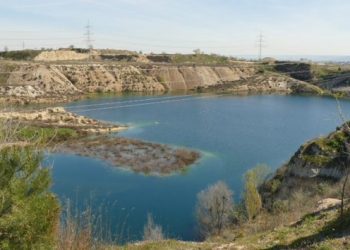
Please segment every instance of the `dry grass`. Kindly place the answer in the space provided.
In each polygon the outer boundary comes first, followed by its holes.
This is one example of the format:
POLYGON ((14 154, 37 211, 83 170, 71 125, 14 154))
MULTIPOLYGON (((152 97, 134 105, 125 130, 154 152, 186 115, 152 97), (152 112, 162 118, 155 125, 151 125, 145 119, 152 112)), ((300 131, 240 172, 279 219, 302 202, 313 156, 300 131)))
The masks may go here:
POLYGON ((92 234, 92 221, 91 210, 87 210, 83 215, 77 216, 73 216, 70 205, 69 201, 64 215, 64 218, 61 222, 57 243, 57 249, 62 250, 86 250, 90 249, 94 246, 94 242, 92 234))

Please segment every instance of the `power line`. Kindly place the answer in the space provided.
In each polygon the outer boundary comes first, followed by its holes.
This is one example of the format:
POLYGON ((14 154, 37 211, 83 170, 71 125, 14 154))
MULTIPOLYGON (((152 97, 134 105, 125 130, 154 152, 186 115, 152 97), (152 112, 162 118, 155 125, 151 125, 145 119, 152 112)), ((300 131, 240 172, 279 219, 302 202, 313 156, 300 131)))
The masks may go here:
POLYGON ((91 50, 92 48, 93 50, 93 46, 92 44, 93 40, 91 38, 92 34, 91 30, 92 26, 91 27, 90 22, 89 20, 86 26, 85 25, 86 31, 86 33, 84 34, 86 38, 87 49, 91 50))
MULTIPOLYGON (((200 99, 211 97, 213 96, 211 95, 209 96, 205 95, 207 96, 192 96, 192 98, 188 98, 188 97, 176 99, 168 100, 163 100, 159 101, 149 102, 142 103, 117 106, 102 107, 98 108, 93 108, 82 110, 75 111, 75 112, 82 113, 93 111, 97 111, 113 109, 117 109, 133 107, 142 106, 152 105, 166 103, 178 102, 182 102, 191 100, 200 99)), ((223 96, 223 94, 219 95, 213 95, 215 97, 223 96)))
POLYGON ((118 101, 107 102, 95 104, 94 104, 74 105, 69 107, 69 110, 76 109, 78 109, 77 112, 79 112, 79 109, 93 106, 94 107, 108 105, 114 104, 135 103, 139 102, 156 101, 170 99, 174 99, 186 97, 192 97, 195 95, 184 95, 182 96, 171 96, 159 97, 155 97, 144 99, 131 100, 121 101, 118 100, 118 101))
POLYGON ((259 51, 258 60, 261 61, 262 59, 262 50, 264 42, 263 34, 261 33, 260 33, 258 41, 259 51))

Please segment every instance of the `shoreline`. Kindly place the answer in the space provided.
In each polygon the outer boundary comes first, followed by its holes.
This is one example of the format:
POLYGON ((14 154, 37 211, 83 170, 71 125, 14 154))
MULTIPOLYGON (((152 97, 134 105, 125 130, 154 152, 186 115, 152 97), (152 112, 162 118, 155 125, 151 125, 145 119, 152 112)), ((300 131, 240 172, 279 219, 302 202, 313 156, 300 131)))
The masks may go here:
POLYGON ((42 141, 46 148, 49 147, 53 152, 68 153, 90 157, 102 160, 116 167, 130 169, 136 173, 142 173, 148 175, 168 175, 186 170, 189 167, 197 162, 201 156, 199 152, 185 148, 121 137, 116 134, 129 128, 125 125, 119 125, 108 122, 93 119, 70 112, 61 107, 57 107, 33 111, 23 111, 11 112, 9 111, 0 113, 0 119, 7 122, 17 123, 20 129, 19 132, 24 138, 18 138, 18 141, 29 140, 28 143, 34 143, 38 140, 42 141))
MULTIPOLYGON (((67 153, 95 158, 106 162, 112 166, 133 171, 135 173, 141 173, 146 175, 159 176, 167 176, 181 172, 195 164, 203 157, 203 153, 196 150, 184 148, 180 146, 149 142, 141 140, 118 136, 112 136, 121 132, 132 128, 134 126, 116 124, 109 122, 93 119, 68 111, 62 107, 51 107, 51 108, 27 111, 8 111, 0 113, 0 119, 10 119, 18 122, 23 126, 29 126, 34 132, 43 128, 56 130, 63 129, 70 129, 79 135, 71 138, 63 133, 63 139, 53 140, 59 143, 57 147, 54 151, 60 153, 67 153), (147 157, 147 155, 152 155, 152 157, 147 157), (165 164, 165 162, 170 162, 170 164, 165 164)), ((264 95, 291 95, 290 93, 271 91, 269 93, 255 92, 238 92, 234 93, 226 92, 221 95, 237 96, 264 95)), ((199 94, 209 94, 220 95, 220 93, 204 92, 199 94)), ((324 97, 319 95, 308 94, 308 96, 324 97)), ((57 132, 53 133, 54 138, 57 132)))

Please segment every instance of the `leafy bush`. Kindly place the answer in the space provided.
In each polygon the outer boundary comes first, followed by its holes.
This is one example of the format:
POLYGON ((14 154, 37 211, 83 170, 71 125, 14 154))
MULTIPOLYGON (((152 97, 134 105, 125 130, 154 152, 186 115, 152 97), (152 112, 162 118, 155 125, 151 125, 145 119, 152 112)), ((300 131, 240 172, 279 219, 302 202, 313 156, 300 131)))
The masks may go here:
POLYGON ((40 154, 28 147, 22 148, 12 147, 8 147, 0 150, 0 245, 0 249, 49 249, 53 246, 59 217, 59 205, 55 196, 49 191, 51 179, 49 168, 41 168, 40 162, 42 158, 40 154))
POLYGON ((28 126, 29 127, 24 127, 19 130, 19 134, 18 139, 23 140, 30 141, 40 139, 40 142, 45 143, 52 141, 55 142, 63 141, 68 139, 75 138, 79 135, 78 134, 74 129, 68 128, 51 128, 28 126))
POLYGON ((41 51, 39 50, 22 50, 20 51, 10 51, 0 52, 0 57, 5 58, 3 59, 18 60, 31 60, 41 53, 41 51))
POLYGON ((262 201, 260 195, 258 191, 258 187, 263 184, 264 181, 269 172, 268 166, 264 165, 259 165, 254 168, 248 171, 245 175, 245 182, 244 201, 247 214, 249 220, 250 220, 256 217, 259 213, 262 207, 262 201))
POLYGON ((170 55, 171 59, 172 64, 173 63, 184 64, 188 63, 191 64, 227 64, 230 62, 229 61, 228 57, 212 54, 211 55, 205 54, 187 54, 189 55, 181 54, 170 55))

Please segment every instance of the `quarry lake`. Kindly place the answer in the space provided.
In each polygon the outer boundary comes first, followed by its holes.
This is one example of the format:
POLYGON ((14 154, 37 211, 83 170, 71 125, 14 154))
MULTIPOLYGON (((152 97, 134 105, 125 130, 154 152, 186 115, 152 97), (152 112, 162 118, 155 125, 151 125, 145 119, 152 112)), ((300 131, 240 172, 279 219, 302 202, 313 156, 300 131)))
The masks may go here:
MULTIPOLYGON (((69 104, 66 109, 97 119, 130 125, 129 129, 119 134, 121 136, 194 149, 203 153, 200 161, 185 172, 165 177, 137 174, 114 167, 95 159, 71 155, 56 154, 49 156, 48 160, 53 163, 53 190, 63 201, 68 197, 79 210, 88 203, 95 213, 103 217, 102 224, 110 228, 113 233, 118 234, 118 240, 125 242, 141 239, 148 212, 152 214, 156 223, 160 224, 168 237, 186 240, 196 240, 195 219, 194 213, 197 193, 203 189, 219 180, 224 180, 234 191, 235 201, 239 200, 242 192, 243 175, 249 169, 260 163, 264 163, 275 169, 287 161, 304 142, 332 131, 340 124, 336 101, 331 98, 273 95, 241 96, 131 96, 93 98, 69 104)), ((350 110, 350 102, 343 100, 341 105, 345 114, 350 110)))

